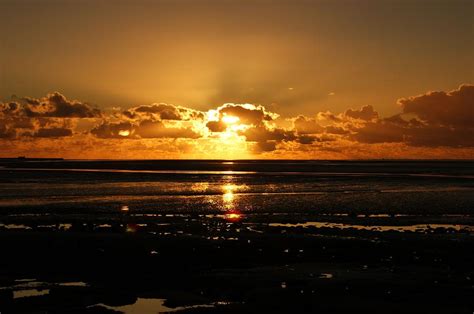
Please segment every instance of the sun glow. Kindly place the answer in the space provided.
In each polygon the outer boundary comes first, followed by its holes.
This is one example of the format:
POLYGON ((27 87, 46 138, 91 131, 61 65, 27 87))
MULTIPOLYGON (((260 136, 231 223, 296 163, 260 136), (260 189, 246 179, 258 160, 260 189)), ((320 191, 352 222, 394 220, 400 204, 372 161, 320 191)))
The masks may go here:
POLYGON ((237 124, 235 123, 239 122, 240 118, 236 116, 232 116, 224 115, 221 119, 223 122, 229 125, 230 124, 237 124))
POLYGON ((225 132, 221 132, 215 135, 214 140, 212 144, 209 148, 209 157, 215 158, 216 155, 223 159, 230 159, 228 160, 251 158, 252 155, 249 153, 248 146, 246 142, 245 137, 239 135, 235 132, 230 130, 226 130, 225 132))
POLYGON ((121 136, 126 137, 130 135, 130 131, 128 130, 121 130, 117 133, 121 136))

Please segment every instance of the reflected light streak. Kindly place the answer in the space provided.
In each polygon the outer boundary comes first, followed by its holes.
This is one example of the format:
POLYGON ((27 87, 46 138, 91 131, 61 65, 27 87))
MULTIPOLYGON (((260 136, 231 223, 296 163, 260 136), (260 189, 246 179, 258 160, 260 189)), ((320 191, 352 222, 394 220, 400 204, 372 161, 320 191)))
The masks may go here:
MULTIPOLYGON (((238 185, 230 183, 229 183, 222 185, 222 189, 223 193, 222 196, 223 206, 224 206, 226 210, 233 210, 235 205, 236 195, 236 193, 245 190, 249 188, 245 185, 238 185)), ((232 179, 231 175, 228 177, 232 179)))
POLYGON ((223 195, 223 201, 226 203, 232 203, 234 199, 234 195, 232 191, 228 191, 224 194, 223 195))
POLYGON ((126 227, 126 232, 130 233, 134 233, 138 230, 139 226, 137 224, 131 223, 132 224, 127 224, 126 227))
POLYGON ((226 214, 224 217, 227 221, 232 222, 236 222, 240 221, 243 217, 243 214, 239 213, 241 212, 231 212, 226 214))
POLYGON ((235 200, 234 192, 237 188, 238 187, 234 184, 227 184, 222 187, 224 193, 222 197, 225 208, 228 209, 232 208, 234 204, 234 198, 235 200))

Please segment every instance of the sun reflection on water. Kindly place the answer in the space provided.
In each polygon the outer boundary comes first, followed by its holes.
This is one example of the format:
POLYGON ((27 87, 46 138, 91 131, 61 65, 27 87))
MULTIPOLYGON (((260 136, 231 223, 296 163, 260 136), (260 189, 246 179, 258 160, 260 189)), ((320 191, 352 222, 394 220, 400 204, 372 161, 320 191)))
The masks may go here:
POLYGON ((236 209, 235 206, 236 208, 237 193, 239 193, 249 188, 245 185, 238 185, 231 183, 227 183, 223 185, 222 186, 222 200, 224 209, 228 211, 236 209))
POLYGON ((243 214, 242 214, 239 212, 234 211, 234 212, 227 213, 224 217, 227 221, 232 222, 237 222, 243 219, 243 214))
POLYGON ((237 190, 238 186, 234 184, 226 184, 222 186, 223 193, 222 198, 224 205, 225 209, 229 209, 233 208, 234 204, 235 197, 234 192, 237 190))

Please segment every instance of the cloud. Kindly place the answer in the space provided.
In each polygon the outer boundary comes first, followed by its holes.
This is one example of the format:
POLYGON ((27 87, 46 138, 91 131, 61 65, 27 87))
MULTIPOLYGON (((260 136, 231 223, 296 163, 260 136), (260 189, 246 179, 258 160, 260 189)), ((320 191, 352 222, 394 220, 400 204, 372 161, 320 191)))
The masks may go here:
POLYGON ((22 137, 45 138, 50 138, 69 137, 73 135, 74 121, 80 119, 100 118, 102 114, 100 110, 89 105, 75 100, 69 100, 64 96, 57 92, 53 92, 41 98, 15 98, 15 101, 0 104, 0 138, 4 138, 17 139, 22 137))
POLYGON ((448 92, 430 92, 417 96, 399 99, 398 103, 402 108, 402 113, 366 124, 360 128, 356 129, 351 138, 361 143, 379 143, 402 142, 410 146, 439 147, 474 147, 474 85, 461 85, 458 89, 448 92), (407 115, 414 115, 414 118, 406 119, 407 115))
POLYGON ((142 138, 183 138, 196 139, 200 137, 198 133, 189 128, 171 127, 166 127, 162 122, 156 121, 146 120, 139 123, 141 124, 134 128, 134 133, 142 138))
POLYGON ((103 122, 94 128, 89 132, 99 138, 122 138, 130 136, 133 136, 133 132, 134 126, 129 121, 123 122, 103 122))
POLYGON ((40 128, 37 132, 33 134, 33 137, 48 138, 52 137, 52 138, 73 136, 73 134, 72 130, 67 128, 40 128))
POLYGON ((371 105, 367 105, 362 107, 362 108, 358 110, 350 109, 346 110, 344 114, 346 117, 350 117, 356 119, 364 120, 367 121, 378 118, 378 114, 373 108, 371 105))
POLYGON ((325 132, 331 134, 337 134, 342 135, 349 134, 350 132, 350 131, 343 128, 344 127, 337 126, 333 126, 331 125, 324 128, 325 132))
POLYGON ((314 136, 304 135, 302 135, 297 137, 297 142, 304 145, 308 145, 320 140, 318 137, 314 136))
POLYGON ((143 105, 141 106, 131 108, 122 112, 124 116, 130 119, 142 119, 165 120, 187 120, 204 119, 204 113, 193 109, 187 108, 181 106, 177 106, 169 104, 160 103, 160 104, 143 105))
POLYGON ((10 127, 6 122, 5 120, 0 120, 0 138, 4 139, 7 138, 14 138, 16 134, 15 130, 10 127))
POLYGON ((405 98, 398 99, 398 103, 402 108, 404 114, 414 114, 431 125, 439 125, 457 127, 472 127, 474 123, 474 85, 467 85, 462 85, 457 89, 449 92, 439 91, 433 91, 421 95, 405 98))
POLYGON ((457 128, 433 126, 425 126, 423 127, 418 127, 410 128, 407 130, 407 144, 414 146, 439 147, 474 147, 474 128, 457 128))
POLYGON ((350 138, 358 142, 365 143, 383 143, 404 142, 404 128, 390 122, 383 121, 374 122, 368 123, 361 128, 356 131, 350 138))
POLYGON ((224 132, 230 129, 239 135, 244 136, 246 141, 254 144, 254 152, 266 152, 275 151, 280 143, 287 141, 293 141, 297 139, 294 130, 289 130, 276 126, 274 120, 278 118, 278 114, 268 111, 264 106, 248 104, 226 104, 211 113, 211 119, 218 119, 207 122, 206 126, 212 132, 224 132), (235 120, 235 123, 226 123, 225 118, 235 120))
POLYGON ((410 146, 439 147, 474 147, 474 128, 455 128, 436 125, 431 125, 421 124, 418 120, 415 119, 405 122, 405 124, 398 122, 393 122, 389 120, 385 120, 369 123, 357 130, 351 137, 355 141, 363 143, 389 143, 400 142, 410 146))
POLYGON ((291 141, 297 138, 293 131, 289 131, 279 128, 270 129, 266 127, 262 126, 255 126, 257 127, 252 127, 244 131, 240 132, 240 134, 246 137, 247 141, 258 142, 263 142, 271 140, 282 142, 280 141, 291 141))
POLYGON ((104 122, 92 129, 91 133, 97 137, 102 138, 136 139, 143 138, 186 138, 195 139, 201 137, 198 133, 189 128, 171 127, 167 127, 160 121, 144 120, 136 124, 132 123, 128 121, 124 122, 104 122))
POLYGON ((244 104, 236 104, 228 103, 230 104, 225 104, 219 107, 215 110, 211 110, 208 114, 209 120, 207 124, 208 129, 213 132, 224 132, 230 126, 224 120, 229 117, 238 118, 238 125, 255 126, 260 126, 277 118, 279 114, 267 111, 262 105, 244 104))
POLYGON ((87 156, 114 158, 127 151, 126 156, 133 156, 135 150, 138 158, 148 151, 155 158, 162 156, 181 157, 230 158, 238 157, 247 158, 368 158, 402 157, 406 158, 421 157, 468 158, 474 151, 473 85, 462 85, 458 89, 448 92, 428 92, 422 95, 398 99, 400 112, 388 117, 380 117, 375 108, 369 105, 336 113, 328 111, 315 113, 310 117, 296 114, 292 117, 283 117, 261 105, 228 103, 205 112, 186 107, 160 103, 138 106, 120 111, 102 111, 79 101, 69 100, 57 91, 39 99, 23 98, 0 104, 0 146, 10 154, 19 155, 29 155, 28 150, 39 157, 54 151, 64 155, 76 153, 78 157, 85 156, 77 146, 88 149, 87 156))
POLYGON ((21 114, 31 118, 38 117, 47 117, 70 118, 93 118, 102 116, 100 110, 89 105, 75 100, 69 100, 64 96, 58 92, 54 92, 49 94, 42 98, 38 99, 27 97, 20 99, 21 104, 17 104, 18 107, 15 111, 21 111, 21 114))
POLYGON ((343 121, 341 117, 339 117, 332 113, 328 111, 324 112, 319 112, 317 115, 317 119, 323 121, 325 120, 331 122, 341 122, 343 121))
POLYGON ((294 130, 288 130, 281 128, 276 127, 270 128, 265 125, 254 126, 238 133, 246 138, 246 141, 253 142, 257 144, 256 148, 261 151, 265 151, 266 152, 276 150, 279 144, 287 142, 291 142, 295 141, 301 144, 309 144, 313 142, 316 138, 310 136, 304 135, 297 135, 294 130))
POLYGON ((208 129, 212 132, 223 132, 226 130, 228 126, 222 121, 208 121, 206 125, 208 129))
MULTIPOLYGON (((289 130, 276 126, 274 120, 278 118, 278 114, 268 111, 264 106, 249 104, 225 104, 212 111, 208 114, 210 121, 206 122, 206 127, 213 133, 225 132, 230 130, 241 136, 244 136, 246 141, 254 144, 254 152, 267 152, 276 150, 278 145, 285 141, 293 141, 297 139, 294 130, 289 130), (230 118, 230 123, 225 120, 230 118)), ((302 142, 309 142, 307 139, 302 142)))
POLYGON ((294 128, 298 133, 299 134, 314 134, 321 133, 324 129, 317 123, 316 119, 306 117, 302 115, 299 115, 293 122, 294 128))
POLYGON ((17 139, 23 137, 67 137, 73 135, 74 121, 83 118, 90 118, 96 115, 100 115, 100 111, 77 101, 67 101, 65 97, 58 93, 53 93, 39 99, 27 98, 23 98, 18 101, 0 104, 0 138, 4 138, 17 139))
POLYGON ((270 152, 275 151, 277 146, 277 142, 275 141, 260 141, 262 142, 257 142, 253 150, 255 153, 270 152))
POLYGON ((169 138, 172 139, 181 138, 196 139, 202 136, 188 125, 184 126, 186 122, 192 123, 203 120, 205 116, 203 112, 189 108, 162 103, 156 104, 144 105, 131 108, 122 112, 113 114, 111 116, 104 119, 89 132, 95 136, 101 138, 134 139, 169 138), (164 122, 179 123, 176 125, 168 125, 164 122))
POLYGON ((227 104, 218 108, 220 120, 225 115, 238 117, 240 119, 240 123, 254 125, 260 125, 264 121, 271 121, 279 116, 275 113, 267 112, 263 106, 259 105, 257 106, 249 104, 242 104, 244 105, 236 104, 227 104))

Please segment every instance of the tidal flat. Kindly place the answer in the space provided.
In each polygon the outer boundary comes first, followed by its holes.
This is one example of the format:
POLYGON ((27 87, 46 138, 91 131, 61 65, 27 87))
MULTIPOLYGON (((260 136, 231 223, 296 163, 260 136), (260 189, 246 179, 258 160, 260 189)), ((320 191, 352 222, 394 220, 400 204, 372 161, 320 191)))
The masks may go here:
MULTIPOLYGON (((439 163, 428 170, 415 163, 384 163, 384 175, 370 163, 344 164, 341 172, 337 166, 291 162, 299 174, 283 173, 278 165, 203 164, 197 171, 226 171, 222 173, 167 173, 69 171, 63 170, 47 171, 48 167, 62 169, 73 166, 59 162, 41 163, 41 170, 35 163, 4 163, 0 176, 0 239, 2 254, 0 261, 0 312, 6 313, 355 313, 471 313, 474 306, 473 298, 474 233, 472 163, 439 163), (256 173, 229 173, 236 170, 256 173)), ((170 165, 150 162, 154 171, 164 171, 170 165)), ((92 169, 94 163, 74 163, 73 168, 92 169)), ((178 162, 176 169, 189 166, 178 162)), ((101 168, 113 167, 107 163, 101 168)))

